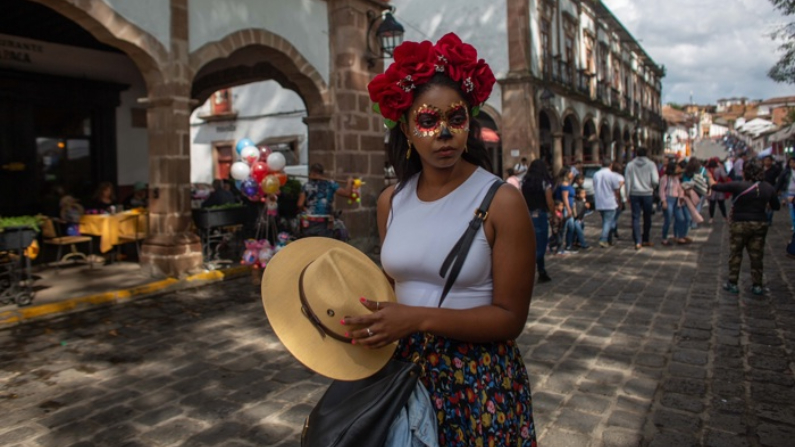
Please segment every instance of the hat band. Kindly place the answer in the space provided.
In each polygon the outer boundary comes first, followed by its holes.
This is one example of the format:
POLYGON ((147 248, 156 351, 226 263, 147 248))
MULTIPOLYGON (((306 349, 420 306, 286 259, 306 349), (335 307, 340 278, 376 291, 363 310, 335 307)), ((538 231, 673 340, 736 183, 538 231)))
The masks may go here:
POLYGON ((304 275, 307 269, 312 263, 310 262, 301 272, 299 279, 299 296, 302 306, 302 313, 315 327, 323 338, 327 335, 336 340, 346 343, 351 343, 352 338, 344 337, 339 335, 324 325, 311 308, 309 304, 304 290, 303 283, 304 275))

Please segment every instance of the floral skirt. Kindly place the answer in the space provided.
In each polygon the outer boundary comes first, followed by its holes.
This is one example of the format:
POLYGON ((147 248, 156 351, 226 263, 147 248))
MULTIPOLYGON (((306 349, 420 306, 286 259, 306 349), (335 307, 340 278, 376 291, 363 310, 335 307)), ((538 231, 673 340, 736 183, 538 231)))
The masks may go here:
POLYGON ((470 447, 505 446, 536 447, 536 437, 532 411, 532 399, 527 371, 514 341, 485 343, 467 343, 427 334, 427 345, 422 359, 418 357, 426 343, 426 334, 418 333, 401 340, 395 355, 397 359, 413 361, 424 366, 421 381, 428 391, 437 420, 440 446, 470 447))

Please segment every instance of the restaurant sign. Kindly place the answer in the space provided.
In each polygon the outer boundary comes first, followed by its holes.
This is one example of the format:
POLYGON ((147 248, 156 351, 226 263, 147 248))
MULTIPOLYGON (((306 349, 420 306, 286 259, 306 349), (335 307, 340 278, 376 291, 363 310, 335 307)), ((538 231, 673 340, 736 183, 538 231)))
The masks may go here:
POLYGON ((36 53, 40 54, 44 52, 42 45, 14 40, 6 38, 0 38, 0 60, 31 64, 32 62, 31 54, 36 53))

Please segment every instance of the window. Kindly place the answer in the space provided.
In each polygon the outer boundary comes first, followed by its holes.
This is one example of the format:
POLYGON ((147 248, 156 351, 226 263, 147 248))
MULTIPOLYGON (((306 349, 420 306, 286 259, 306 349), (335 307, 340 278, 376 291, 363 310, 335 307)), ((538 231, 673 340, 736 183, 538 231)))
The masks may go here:
POLYGON ((551 57, 552 53, 551 42, 551 25, 550 21, 546 19, 541 19, 541 39, 543 59, 543 70, 545 74, 550 75, 552 71, 552 61, 551 57))

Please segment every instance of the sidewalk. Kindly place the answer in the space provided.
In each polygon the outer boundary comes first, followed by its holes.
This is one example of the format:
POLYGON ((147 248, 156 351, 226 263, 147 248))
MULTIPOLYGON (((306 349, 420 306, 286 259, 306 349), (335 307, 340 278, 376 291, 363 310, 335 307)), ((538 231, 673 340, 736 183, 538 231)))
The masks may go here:
POLYGON ((207 271, 187 277, 181 280, 174 278, 154 278, 143 273, 138 263, 124 262, 117 262, 107 265, 96 265, 92 267, 83 263, 72 263, 64 265, 60 268, 50 267, 34 269, 33 274, 36 279, 33 283, 34 299, 30 306, 19 307, 12 303, 0 307, 0 328, 40 318, 45 318, 75 311, 85 310, 95 306, 117 303, 143 296, 171 291, 187 287, 194 287, 213 282, 243 276, 251 272, 248 267, 232 265, 224 269, 207 271))

